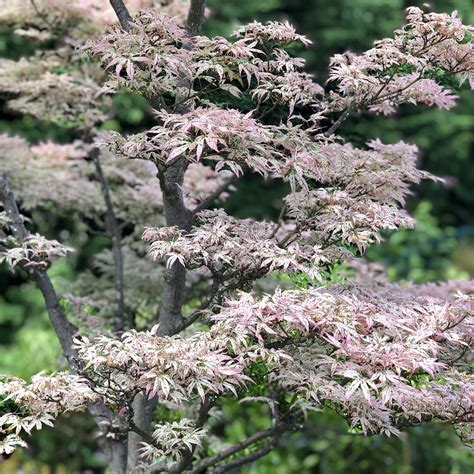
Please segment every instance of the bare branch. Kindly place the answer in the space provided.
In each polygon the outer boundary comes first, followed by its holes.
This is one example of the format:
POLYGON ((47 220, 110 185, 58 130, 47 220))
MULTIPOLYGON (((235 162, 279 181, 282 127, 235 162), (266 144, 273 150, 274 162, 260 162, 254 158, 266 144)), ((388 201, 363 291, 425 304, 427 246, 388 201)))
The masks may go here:
POLYGON ((190 7, 188 12, 187 23, 187 29, 188 33, 192 36, 196 35, 200 33, 204 18, 206 2, 205 0, 191 0, 190 7))
POLYGON ((48 19, 47 15, 44 14, 38 7, 35 0, 30 0, 30 3, 38 16, 45 22, 45 24, 53 30, 54 30, 54 26, 48 19))
POLYGON ((277 444, 277 440, 272 438, 271 440, 259 449, 249 454, 235 459, 227 463, 217 467, 213 472, 213 474, 224 474, 229 472, 233 469, 244 465, 254 461, 263 457, 273 450, 277 444))
POLYGON ((228 189, 238 178, 234 173, 233 175, 220 186, 211 194, 197 205, 192 211, 194 215, 202 210, 206 209, 213 204, 214 201, 218 199, 220 195, 228 189))
POLYGON ((115 283, 116 290, 117 310, 114 323, 115 330, 119 332, 125 330, 125 312, 124 289, 124 277, 123 258, 121 241, 122 239, 121 230, 116 217, 109 187, 100 162, 100 150, 95 146, 90 154, 95 166, 97 175, 106 206, 106 226, 108 235, 112 243, 112 250, 114 259, 115 283))
POLYGON ((202 473, 206 469, 233 455, 257 442, 267 438, 275 434, 277 430, 276 427, 273 427, 268 429, 261 431, 243 440, 239 443, 228 448, 222 451, 216 455, 202 460, 195 465, 195 466, 191 471, 192 474, 202 473))
POLYGON ((351 108, 347 108, 347 109, 343 111, 341 115, 338 118, 325 133, 325 136, 329 137, 330 136, 336 131, 349 116, 352 111, 352 109, 351 108))
POLYGON ((276 235, 279 229, 280 229, 283 222, 283 218, 285 214, 286 210, 286 204, 287 203, 283 202, 275 227, 270 236, 270 239, 273 239, 276 235))
POLYGON ((130 24, 133 20, 127 8, 123 2, 123 0, 109 0, 111 5, 113 8, 121 25, 124 30, 128 32, 131 28, 130 24))
POLYGON ((187 318, 183 320, 179 328, 179 332, 185 329, 191 325, 196 321, 197 321, 202 314, 211 304, 218 293, 221 285, 221 281, 215 278, 208 295, 198 308, 191 313, 187 318))
MULTIPOLYGON (((61 307, 60 302, 53 285, 46 271, 34 269, 30 269, 30 273, 32 277, 36 282, 43 296, 48 314, 52 325, 56 333, 62 348, 64 355, 71 365, 74 366, 73 359, 75 352, 72 346, 73 342, 73 338, 76 332, 77 328, 68 320, 61 307)), ((0 193, 5 211, 11 223, 10 227, 14 236, 21 241, 25 240, 29 234, 25 227, 14 197, 5 174, 0 171, 0 193)))
MULTIPOLYGON (((272 413, 273 426, 267 429, 254 434, 241 441, 241 442, 226 449, 214 456, 203 459, 195 465, 190 474, 197 474, 203 472, 208 468, 241 451, 260 441, 270 438, 273 438, 266 446, 271 447, 269 450, 273 449, 277 439, 280 436, 285 432, 293 429, 298 425, 296 421, 303 413, 302 409, 292 413, 288 413, 285 420, 275 416, 275 405, 271 407, 272 413)), ((262 453, 255 458, 256 459, 263 456, 269 451, 263 452, 263 448, 256 452, 235 460, 236 461, 243 460, 241 464, 237 464, 231 467, 237 467, 253 460, 254 459, 249 457, 258 452, 262 453)), ((228 472, 219 468, 216 472, 228 472)), ((228 470, 231 463, 224 465, 228 470)))

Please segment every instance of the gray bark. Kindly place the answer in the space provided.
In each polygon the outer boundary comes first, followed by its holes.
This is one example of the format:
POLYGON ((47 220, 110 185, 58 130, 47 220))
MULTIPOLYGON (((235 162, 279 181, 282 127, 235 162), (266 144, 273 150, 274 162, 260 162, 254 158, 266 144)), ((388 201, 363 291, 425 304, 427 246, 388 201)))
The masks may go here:
POLYGON ((106 458, 107 464, 109 466, 111 474, 123 474, 128 473, 127 468, 127 450, 128 446, 127 439, 127 428, 126 420, 113 412, 102 403, 97 403, 89 407, 89 411, 93 417, 99 429, 99 434, 98 443, 106 458))
MULTIPOLYGON (((159 328, 157 332, 158 337, 175 334, 182 325, 182 307, 184 302, 185 292, 186 271, 184 267, 178 263, 165 270, 162 299, 158 315, 159 328)), ((158 175, 163 195, 165 219, 168 226, 177 226, 182 229, 188 229, 192 222, 192 213, 185 206, 181 188, 187 166, 187 162, 181 161, 175 163, 167 168, 158 170, 158 175)), ((147 400, 143 394, 138 394, 133 402, 134 416, 134 422, 138 428, 146 432, 150 431, 154 409, 156 405, 156 400, 147 400)), ((138 461, 138 450, 140 444, 143 440, 141 436, 135 433, 130 433, 128 440, 128 455, 127 459, 129 472, 133 472, 138 461)))
POLYGON ((101 446, 107 460, 107 464, 110 470, 110 474, 129 474, 130 472, 127 468, 127 442, 106 441, 101 446))
MULTIPOLYGON (((163 336, 175 334, 182 323, 182 314, 181 309, 184 302, 185 291, 186 270, 181 264, 176 263, 165 270, 162 300, 159 311, 158 320, 159 328, 157 334, 159 336, 163 336)), ((185 207, 182 190, 184 175, 187 168, 187 162, 182 160, 173 164, 165 169, 161 168, 158 173, 159 180, 163 195, 165 219, 168 226, 176 226, 181 229, 188 230, 192 222, 192 212, 185 207)))
MULTIPOLYGON (((156 406, 156 399, 149 401, 144 393, 138 393, 133 402, 133 411, 134 413, 133 420, 136 426, 149 432, 151 426, 154 410, 156 406)), ((134 468, 139 463, 139 453, 138 451, 140 444, 143 440, 141 436, 134 432, 130 432, 128 438, 128 446, 129 446, 127 458, 127 465, 132 473, 134 468)))
POLYGON ((191 0, 190 7, 188 12, 187 23, 187 29, 189 34, 193 36, 199 34, 204 21, 204 17, 206 2, 205 0, 191 0))
POLYGON ((132 22, 132 18, 127 8, 122 0, 110 0, 110 3, 112 6, 123 29, 126 31, 130 31, 131 27, 130 23, 132 22))

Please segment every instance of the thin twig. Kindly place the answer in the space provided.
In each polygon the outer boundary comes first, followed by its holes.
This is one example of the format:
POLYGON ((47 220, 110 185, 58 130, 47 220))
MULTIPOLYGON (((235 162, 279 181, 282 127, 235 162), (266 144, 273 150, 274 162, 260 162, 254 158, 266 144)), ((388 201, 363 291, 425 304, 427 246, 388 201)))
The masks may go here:
POLYGON ((296 228, 288 233, 282 240, 278 242, 278 245, 280 248, 284 248, 291 243, 291 239, 299 234, 301 230, 298 226, 297 228, 296 228))
POLYGON ((283 222, 283 218, 285 214, 286 210, 286 203, 285 201, 282 205, 275 227, 270 236, 270 239, 273 239, 276 235, 279 229, 280 229, 283 222))
POLYGON ((378 101, 382 101, 389 97, 394 96, 401 93, 408 89, 412 86, 417 82, 422 79, 421 73, 417 78, 412 81, 400 89, 396 90, 392 92, 389 92, 377 98, 378 101))
POLYGON ((191 325, 198 320, 201 315, 211 304, 218 293, 221 285, 221 281, 215 278, 212 285, 208 295, 198 308, 189 316, 184 319, 178 330, 179 333, 191 325))
POLYGON ((53 30, 54 30, 55 26, 49 21, 47 15, 46 15, 42 12, 40 10, 36 4, 36 1, 34 0, 30 0, 30 2, 37 15, 53 30))
POLYGON ((116 289, 117 312, 114 323, 114 327, 117 332, 125 330, 125 308, 124 285, 124 269, 122 249, 121 243, 122 239, 121 230, 116 217, 108 183, 103 171, 100 160, 100 150, 95 146, 91 152, 91 157, 94 163, 97 175, 106 207, 106 225, 108 236, 112 243, 112 249, 114 260, 115 285, 116 289))

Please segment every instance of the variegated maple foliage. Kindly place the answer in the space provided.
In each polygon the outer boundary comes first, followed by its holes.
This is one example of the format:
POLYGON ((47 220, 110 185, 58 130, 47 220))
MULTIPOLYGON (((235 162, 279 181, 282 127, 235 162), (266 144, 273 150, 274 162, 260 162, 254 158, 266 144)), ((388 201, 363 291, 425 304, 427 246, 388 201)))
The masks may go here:
POLYGON ((393 113, 400 104, 408 103, 449 108, 456 103, 455 89, 474 76, 472 29, 456 16, 408 9, 406 25, 362 54, 347 53, 332 58, 327 84, 319 85, 304 70, 304 59, 293 57, 289 51, 311 43, 286 22, 252 23, 237 30, 231 39, 197 35, 205 13, 204 0, 192 0, 188 14, 180 1, 130 2, 132 16, 121 0, 110 0, 121 24, 115 24, 108 6, 97 7, 94 2, 37 1, 25 10, 15 1, 0 13, 0 22, 38 41, 38 52, 33 58, 0 62, 0 87, 13 111, 74 128, 79 139, 69 144, 42 143, 30 145, 18 137, 1 136, 0 181, 5 211, 0 215, 1 259, 28 272, 40 287, 70 368, 62 372, 36 375, 30 383, 6 375, 0 384, 5 410, 0 419, 3 435, 0 450, 7 454, 25 443, 23 435, 52 422, 60 413, 88 409, 96 419, 111 472, 224 472, 268 454, 285 431, 301 428, 308 411, 330 407, 347 419, 351 428, 366 434, 398 434, 403 428, 432 420, 452 422, 468 439, 474 401, 470 351, 473 338, 473 282, 417 286, 395 284, 355 260, 387 230, 416 224, 402 208, 412 185, 435 177, 416 168, 418 149, 406 143, 384 144, 377 139, 358 149, 336 133, 351 112, 393 113), (69 312, 64 312, 46 272, 52 259, 64 255, 71 249, 27 231, 13 194, 24 213, 38 208, 77 214, 92 228, 103 226, 111 240, 111 249, 98 254, 96 267, 83 274, 64 297, 69 312), (290 184, 277 222, 237 219, 216 207, 245 172, 290 184), (262 402, 269 407, 269 429, 250 435, 235 446, 219 446, 212 428, 223 400, 262 402), (125 89, 148 99, 155 125, 134 135, 100 131, 100 125, 112 114, 111 95, 125 89), (311 284, 304 288, 281 288, 262 294, 259 280, 283 273, 309 276, 311 284), (337 285, 326 280, 327 269, 348 261, 358 268, 337 285), (174 415, 159 419, 157 413, 174 415))

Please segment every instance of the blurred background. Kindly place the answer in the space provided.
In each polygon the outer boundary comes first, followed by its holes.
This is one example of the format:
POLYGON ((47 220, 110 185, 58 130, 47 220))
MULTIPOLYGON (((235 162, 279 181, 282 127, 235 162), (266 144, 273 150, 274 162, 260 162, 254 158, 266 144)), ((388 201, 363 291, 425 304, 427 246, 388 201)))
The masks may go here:
MULTIPOLYGON (((358 146, 376 137, 387 143, 404 140, 418 145, 421 150, 420 167, 447 178, 447 184, 426 183, 415 189, 407 207, 418 221, 417 228, 385 235, 385 242, 369 251, 367 258, 385 263, 391 279, 421 282, 460 278, 472 278, 474 273, 474 161, 471 156, 474 132, 474 97, 464 90, 458 108, 449 112, 419 107, 405 106, 394 116, 388 118, 370 115, 355 116, 344 124, 341 134, 358 146)), ((241 472, 256 474, 318 473, 325 474, 465 474, 474 472, 474 457, 461 443, 452 429, 442 424, 432 424, 411 429, 400 438, 364 437, 347 433, 347 425, 334 414, 324 412, 312 416, 307 432, 286 435, 278 450, 241 472)), ((356 52, 369 48, 374 40, 385 37, 402 24, 406 6, 423 4, 417 0, 207 0, 212 13, 205 26, 205 35, 227 35, 239 24, 254 20, 287 19, 312 40, 315 45, 300 53, 307 59, 307 70, 315 75, 317 82, 325 83, 329 56, 349 49, 356 52)), ((27 377, 43 369, 52 370, 57 366, 60 350, 47 318, 39 292, 29 283, 0 266, 0 372, 27 377)), ((18 453, 8 461, 0 462, 0 473, 43 473, 104 472, 103 461, 92 436, 94 424, 86 415, 61 418, 55 430, 45 429, 34 434, 29 448, 18 453)), ((107 244, 102 238, 80 233, 76 223, 44 211, 33 216, 39 232, 64 239, 74 232, 82 248, 79 256, 56 263, 50 273, 59 285, 85 267, 93 254, 107 244)), ((251 176, 239 183, 239 189, 226 203, 227 211, 239 217, 273 218, 278 214, 285 187, 251 176)), ((73 138, 72 132, 29 118, 10 115, 0 100, 0 133, 20 134, 32 142, 51 140, 66 142, 73 138)), ((120 93, 115 99, 115 118, 103 126, 123 132, 140 130, 148 124, 141 98, 120 93)), ((228 442, 237 442, 248 429, 262 429, 264 421, 256 408, 249 407, 246 418, 235 418, 233 405, 224 408, 224 433, 228 442)), ((0 29, 0 57, 17 58, 31 54, 31 44, 0 29)), ((448 12, 457 9, 465 23, 474 23, 474 5, 472 0, 436 0, 428 3, 433 10, 448 12)))

